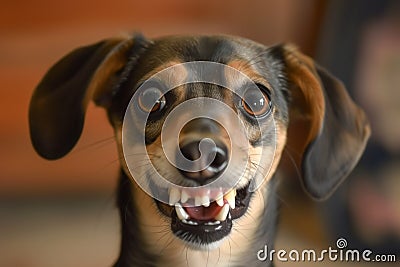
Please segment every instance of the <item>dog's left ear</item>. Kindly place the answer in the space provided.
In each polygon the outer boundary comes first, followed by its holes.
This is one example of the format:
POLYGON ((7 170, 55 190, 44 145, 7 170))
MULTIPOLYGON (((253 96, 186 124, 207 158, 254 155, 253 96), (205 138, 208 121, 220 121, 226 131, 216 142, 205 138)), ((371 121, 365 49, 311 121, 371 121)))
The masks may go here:
POLYGON ((342 83, 322 68, 315 64, 313 60, 300 52, 292 45, 282 45, 277 48, 284 62, 285 70, 289 82, 290 110, 287 145, 287 152, 294 156, 297 162, 301 166, 302 174, 302 183, 309 194, 315 199, 323 199, 329 196, 352 170, 361 156, 370 134, 370 128, 365 114, 351 99, 342 83))
POLYGON ((36 88, 31 100, 29 110, 29 120, 31 141, 38 154, 47 159, 57 159, 62 157, 72 149, 78 140, 82 131, 86 109, 90 100, 94 101, 97 105, 108 108, 115 93, 115 87, 128 60, 132 60, 140 50, 144 48, 145 41, 144 37, 138 35, 134 37, 130 36, 106 39, 94 44, 75 49, 60 60, 50 69, 36 88))

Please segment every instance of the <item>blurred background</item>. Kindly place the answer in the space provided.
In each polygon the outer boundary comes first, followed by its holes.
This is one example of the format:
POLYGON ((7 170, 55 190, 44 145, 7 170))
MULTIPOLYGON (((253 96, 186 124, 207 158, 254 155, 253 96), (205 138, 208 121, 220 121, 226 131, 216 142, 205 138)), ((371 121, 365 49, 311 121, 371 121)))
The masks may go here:
MULTIPOLYGON (((399 0, 334 0, 330 1, 304 0, 195 1, 175 0, 120 1, 90 0, 53 1, 47 0, 25 1, 1 1, 0 16, 0 267, 95 266, 110 266, 117 257, 119 242, 119 224, 117 211, 114 203, 118 172, 118 159, 111 129, 107 122, 104 111, 91 105, 88 110, 83 134, 76 148, 62 160, 49 162, 36 155, 30 144, 27 116, 29 101, 34 88, 51 65, 74 48, 120 34, 140 31, 149 37, 174 34, 204 34, 223 33, 243 36, 267 45, 285 42, 293 42, 344 82, 353 98, 365 109, 371 121, 373 134, 365 154, 355 171, 333 197, 323 203, 314 203, 302 190, 297 177, 288 178, 283 183, 280 195, 282 201, 281 224, 276 248, 291 249, 295 248, 324 249, 335 244, 337 237, 346 238, 351 248, 371 248, 375 253, 395 254, 400 261, 400 11, 399 0)), ((327 266, 359 266, 357 264, 327 262, 327 266)), ((391 266, 387 262, 369 266, 391 266)), ((277 263, 277 266, 287 266, 291 263, 277 263)), ((303 266, 319 266, 308 263, 303 266)))

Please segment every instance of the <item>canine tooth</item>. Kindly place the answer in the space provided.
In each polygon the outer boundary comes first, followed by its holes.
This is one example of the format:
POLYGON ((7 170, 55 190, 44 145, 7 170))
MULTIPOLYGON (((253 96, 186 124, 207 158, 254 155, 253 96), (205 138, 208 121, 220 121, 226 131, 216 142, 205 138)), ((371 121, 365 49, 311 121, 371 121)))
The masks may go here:
POLYGON ((179 201, 181 197, 180 195, 180 191, 176 188, 174 188, 174 187, 170 189, 169 198, 169 204, 172 206, 179 201))
POLYGON ((181 195, 181 203, 186 203, 188 200, 190 196, 189 195, 185 190, 182 190, 181 195))
POLYGON ((216 198, 216 203, 220 206, 222 207, 224 205, 223 196, 222 192, 220 190, 216 198))
POLYGON ((235 207, 235 202, 236 190, 234 189, 230 191, 229 190, 228 194, 226 194, 224 198, 226 199, 229 204, 229 207, 230 205, 231 209, 234 209, 235 207))
POLYGON ((215 218, 215 220, 220 221, 225 221, 227 216, 229 212, 229 205, 227 204, 225 204, 221 210, 217 215, 215 218))
POLYGON ((201 202, 204 207, 209 207, 210 203, 210 199, 208 195, 203 195, 201 198, 201 202))
POLYGON ((190 217, 189 216, 183 208, 178 202, 175 206, 175 209, 178 217, 182 222, 182 220, 186 220, 190 217))

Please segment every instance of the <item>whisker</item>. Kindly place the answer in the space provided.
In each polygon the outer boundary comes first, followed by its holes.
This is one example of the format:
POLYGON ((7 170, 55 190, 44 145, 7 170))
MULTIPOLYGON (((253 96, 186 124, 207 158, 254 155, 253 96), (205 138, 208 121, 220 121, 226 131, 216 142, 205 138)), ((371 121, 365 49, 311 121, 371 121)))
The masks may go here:
POLYGON ((187 267, 189 267, 189 263, 188 254, 188 246, 186 246, 186 261, 187 267))
POLYGON ((231 241, 231 238, 228 239, 229 249, 229 261, 228 261, 230 265, 231 259, 232 249, 230 241, 231 241))
POLYGON ((79 153, 81 152, 92 148, 93 149, 97 149, 109 144, 115 142, 115 136, 110 136, 112 137, 109 137, 102 139, 96 141, 82 146, 82 147, 77 148, 75 151, 75 153, 79 153))
POLYGON ((164 254, 162 253, 173 243, 174 239, 175 238, 170 238, 170 239, 166 245, 167 246, 164 246, 162 250, 161 249, 160 254, 164 254))
POLYGON ((221 249, 222 248, 218 247, 218 256, 217 260, 216 265, 217 266, 220 260, 221 253, 221 249))
POLYGON ((234 228, 233 230, 235 231, 248 241, 250 241, 250 239, 243 233, 238 229, 234 228))
POLYGON ((289 146, 288 149, 285 149, 284 152, 289 158, 290 161, 293 165, 295 169, 296 174, 298 178, 301 178, 301 172, 297 165, 294 157, 290 151, 287 151, 291 149, 290 148, 289 146))
POLYGON ((206 267, 208 267, 209 259, 209 258, 210 254, 209 256, 210 252, 208 248, 207 250, 207 256, 206 267))

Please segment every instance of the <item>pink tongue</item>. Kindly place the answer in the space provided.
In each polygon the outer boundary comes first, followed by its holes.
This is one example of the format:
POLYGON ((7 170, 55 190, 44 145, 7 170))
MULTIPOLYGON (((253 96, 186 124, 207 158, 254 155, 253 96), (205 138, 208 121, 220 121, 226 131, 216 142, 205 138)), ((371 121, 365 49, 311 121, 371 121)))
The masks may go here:
POLYGON ((214 202, 212 202, 209 207, 197 206, 199 207, 184 207, 185 210, 190 217, 190 218, 201 221, 208 221, 214 219, 219 212, 219 211, 223 208, 219 206, 214 202))

